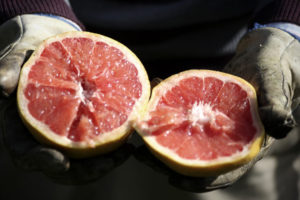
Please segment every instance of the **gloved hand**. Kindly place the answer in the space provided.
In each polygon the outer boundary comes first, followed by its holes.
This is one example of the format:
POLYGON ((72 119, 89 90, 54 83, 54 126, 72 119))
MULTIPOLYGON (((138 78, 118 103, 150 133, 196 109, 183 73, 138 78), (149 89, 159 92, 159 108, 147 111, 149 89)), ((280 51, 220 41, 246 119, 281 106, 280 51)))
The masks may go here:
POLYGON ((233 184, 237 181, 249 171, 254 165, 257 162, 261 159, 267 154, 270 147, 274 143, 274 138, 270 137, 266 137, 259 153, 253 160, 246 164, 236 169, 220 175, 215 177, 190 177, 179 174, 169 168, 156 158, 148 149, 144 144, 136 148, 134 155, 137 160, 144 164, 148 166, 159 173, 165 175, 168 179, 169 184, 173 186, 182 190, 187 191, 201 193, 215 190, 227 187, 233 184))
POLYGON ((76 27, 62 20, 51 17, 30 14, 15 17, 0 26, 0 87, 1 93, 5 96, 9 96, 9 98, 0 98, 0 125, 2 138, 7 149, 10 154, 13 161, 16 166, 25 170, 41 171, 57 182, 72 184, 82 183, 94 180, 102 176, 125 161, 130 156, 133 149, 131 145, 125 145, 116 151, 106 155, 82 160, 76 160, 70 159, 61 152, 55 149, 42 145, 35 141, 23 124, 18 114, 16 106, 16 97, 13 92, 17 86, 20 69, 32 52, 42 41, 48 37, 64 32, 77 30, 76 27))
POLYGON ((231 73, 241 77, 249 81, 256 89, 258 97, 259 112, 262 120, 265 127, 266 133, 276 138, 280 138, 285 137, 290 130, 297 125, 293 115, 299 104, 300 74, 300 46, 299 41, 287 33, 279 29, 273 28, 261 28, 250 32, 243 37, 239 43, 234 57, 224 69, 225 72, 231 73))
POLYGON ((0 26, 0 93, 6 96, 10 95, 15 89, 17 85, 19 77, 20 69, 26 60, 31 54, 34 49, 45 39, 51 36, 64 32, 73 31, 77 28, 66 22, 52 17, 31 14, 27 14, 14 17, 14 18, 9 20, 0 26))
POLYGON ((132 155, 134 148, 132 144, 125 144, 118 149, 110 153, 90 158, 82 159, 70 159, 61 152, 55 149, 39 144, 32 136, 22 122, 18 114, 16 106, 16 98, 14 94, 8 99, 0 99, 0 129, 2 133, 2 139, 16 167, 26 171, 40 171, 49 177, 54 182, 65 184, 82 184, 96 180, 100 178, 122 164, 132 155))

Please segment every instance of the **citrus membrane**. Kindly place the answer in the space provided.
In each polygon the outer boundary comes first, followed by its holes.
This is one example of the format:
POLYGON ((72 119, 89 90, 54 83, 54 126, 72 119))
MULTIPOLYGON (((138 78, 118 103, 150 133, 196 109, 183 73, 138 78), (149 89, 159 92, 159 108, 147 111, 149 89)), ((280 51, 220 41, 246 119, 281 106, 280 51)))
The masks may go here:
POLYGON ((252 160, 259 152, 264 136, 264 129, 260 120, 257 109, 257 103, 255 90, 248 82, 238 77, 220 72, 207 70, 188 70, 172 76, 163 81, 154 88, 152 94, 149 104, 144 114, 140 116, 134 126, 152 152, 162 161, 171 168, 182 174, 190 176, 214 176, 234 169, 252 160))
POLYGON ((80 31, 65 33, 49 38, 40 45, 23 67, 21 72, 17 94, 18 106, 21 116, 24 122, 39 141, 58 147, 73 157, 84 157, 111 151, 123 143, 132 129, 132 122, 148 102, 150 91, 150 86, 147 74, 141 62, 127 47, 112 39, 101 35, 80 31))

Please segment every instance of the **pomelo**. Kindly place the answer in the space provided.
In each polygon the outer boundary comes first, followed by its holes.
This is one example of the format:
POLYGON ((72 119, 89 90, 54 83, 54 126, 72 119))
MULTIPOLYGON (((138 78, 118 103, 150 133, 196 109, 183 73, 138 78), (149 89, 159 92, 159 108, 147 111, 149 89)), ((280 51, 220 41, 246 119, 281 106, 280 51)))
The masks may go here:
POLYGON ((20 76, 17 94, 17 99, 20 116, 38 141, 60 148, 72 157, 86 157, 114 150, 124 142, 132 129, 132 122, 147 104, 150 94, 150 85, 147 74, 140 60, 126 47, 113 39, 100 35, 87 32, 69 32, 52 37, 44 41, 35 51, 23 67, 20 76))
POLYGON ((264 129, 258 114, 257 107, 256 93, 253 87, 246 81, 238 77, 221 72, 206 70, 188 70, 172 76, 161 82, 153 89, 151 98, 145 113, 139 117, 134 126, 137 131, 143 138, 146 144, 155 156, 175 171, 184 175, 201 177, 206 176, 216 176, 234 169, 252 160, 259 152, 264 136, 264 129))

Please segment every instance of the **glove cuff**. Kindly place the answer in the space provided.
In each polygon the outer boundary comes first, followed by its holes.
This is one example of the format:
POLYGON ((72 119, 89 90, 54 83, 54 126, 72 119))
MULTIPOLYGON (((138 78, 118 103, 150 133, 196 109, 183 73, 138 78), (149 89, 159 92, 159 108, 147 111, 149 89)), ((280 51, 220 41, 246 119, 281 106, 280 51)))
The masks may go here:
POLYGON ((300 41, 300 26, 291 23, 279 22, 276 22, 272 23, 264 24, 254 23, 254 26, 250 31, 261 28, 265 28, 270 27, 279 29, 288 33, 299 41, 300 41))
POLYGON ((273 1, 265 7, 260 11, 257 14, 253 21, 253 22, 257 22, 261 24, 265 24, 275 22, 289 22, 295 24, 300 25, 300 1, 298 0, 277 0, 273 1))
POLYGON ((18 15, 27 14, 31 14, 40 13, 47 14, 56 15, 69 19, 74 22, 80 26, 83 31, 84 27, 81 23, 76 17, 71 8, 66 3, 64 0, 51 0, 47 1, 43 0, 21 0, 23 1, 17 0, 0 0, 0 25, 9 19, 10 19, 18 15))

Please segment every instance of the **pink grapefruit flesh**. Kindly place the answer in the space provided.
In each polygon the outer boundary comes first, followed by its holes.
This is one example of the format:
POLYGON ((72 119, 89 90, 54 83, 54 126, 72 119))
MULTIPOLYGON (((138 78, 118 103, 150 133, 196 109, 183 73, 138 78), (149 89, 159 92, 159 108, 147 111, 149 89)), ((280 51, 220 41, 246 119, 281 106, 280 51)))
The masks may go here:
POLYGON ((182 174, 197 176, 214 175, 241 165, 252 159, 254 155, 258 153, 264 131, 257 113, 257 109, 255 91, 252 86, 242 79, 224 73, 205 70, 190 70, 171 77, 159 84, 154 90, 146 113, 141 120, 136 123, 136 128, 152 151, 163 161, 182 174))
POLYGON ((55 143, 65 147, 85 150, 91 148, 91 149, 117 141, 125 136, 131 127, 131 122, 135 115, 148 100, 149 92, 149 84, 147 79, 147 75, 141 63, 134 54, 121 44, 109 38, 94 34, 83 32, 73 32, 75 33, 64 34, 48 40, 35 52, 31 59, 27 62, 22 71, 18 93, 18 97, 19 107, 24 121, 32 127, 37 132, 52 143, 55 143))

